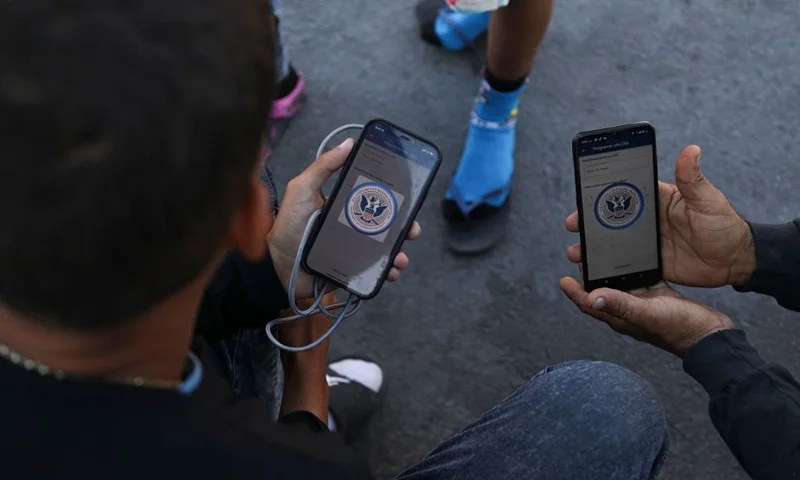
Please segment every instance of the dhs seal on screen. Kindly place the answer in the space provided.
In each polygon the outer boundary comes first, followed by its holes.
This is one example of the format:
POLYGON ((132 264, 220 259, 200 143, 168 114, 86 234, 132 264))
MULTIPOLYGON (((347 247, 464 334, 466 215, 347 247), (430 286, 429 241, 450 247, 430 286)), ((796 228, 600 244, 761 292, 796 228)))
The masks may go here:
POLYGON ((378 235, 388 230, 395 221, 397 214, 397 201, 391 189, 379 182, 368 182, 357 185, 350 194, 345 204, 345 216, 348 222, 353 229, 365 235, 378 235))
POLYGON ((625 229, 636 223, 642 214, 644 201, 641 191, 635 185, 628 183, 616 183, 608 186, 600 192, 595 201, 594 209, 596 218, 603 227, 610 229, 625 229))

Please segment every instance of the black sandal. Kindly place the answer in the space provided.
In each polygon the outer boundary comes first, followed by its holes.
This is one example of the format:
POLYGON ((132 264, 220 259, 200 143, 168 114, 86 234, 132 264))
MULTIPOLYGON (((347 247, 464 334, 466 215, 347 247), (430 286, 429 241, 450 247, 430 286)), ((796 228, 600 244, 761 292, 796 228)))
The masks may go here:
POLYGON ((503 187, 489 192, 476 201, 465 200, 455 183, 451 182, 450 191, 453 198, 444 200, 442 204, 442 212, 447 224, 447 239, 448 247, 456 254, 466 256, 478 255, 489 250, 502 240, 506 231, 510 216, 510 195, 499 208, 486 203, 489 199, 503 193, 510 192, 510 183, 503 187))

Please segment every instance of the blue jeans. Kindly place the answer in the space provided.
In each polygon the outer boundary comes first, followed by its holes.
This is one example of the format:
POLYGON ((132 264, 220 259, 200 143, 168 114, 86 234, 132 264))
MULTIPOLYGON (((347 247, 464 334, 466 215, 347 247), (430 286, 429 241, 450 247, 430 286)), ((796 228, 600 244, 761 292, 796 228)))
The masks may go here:
POLYGON ((497 480, 526 479, 567 480, 654 479, 667 455, 668 439, 664 410, 651 385, 640 377, 622 367, 607 362, 579 361, 548 367, 476 421, 439 446, 419 463, 398 476, 403 480, 497 480))

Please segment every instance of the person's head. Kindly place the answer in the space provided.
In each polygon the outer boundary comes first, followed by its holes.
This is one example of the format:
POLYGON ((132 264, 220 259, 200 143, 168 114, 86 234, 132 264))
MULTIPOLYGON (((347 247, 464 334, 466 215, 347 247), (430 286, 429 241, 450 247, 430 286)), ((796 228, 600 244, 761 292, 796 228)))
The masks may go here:
POLYGON ((258 181, 261 140, 272 99, 274 84, 272 25, 264 0, 24 0, 0 2, 0 303, 11 310, 60 329, 91 332, 112 328, 146 311, 208 271, 226 249, 235 246, 254 258, 263 254, 271 212, 266 190, 258 181))

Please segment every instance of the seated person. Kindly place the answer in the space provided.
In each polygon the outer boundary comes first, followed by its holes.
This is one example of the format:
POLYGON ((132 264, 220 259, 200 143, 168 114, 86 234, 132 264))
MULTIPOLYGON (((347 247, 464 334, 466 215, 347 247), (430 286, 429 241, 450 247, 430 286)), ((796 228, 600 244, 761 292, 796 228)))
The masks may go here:
MULTIPOLYGON (((701 384, 710 396, 709 412, 715 427, 748 474, 755 479, 796 478, 800 472, 800 385, 784 367, 764 360, 727 315, 684 297, 664 282, 628 293, 605 288, 586 293, 578 282, 571 278, 562 278, 561 288, 583 311, 606 323, 617 331, 671 352, 682 358, 684 370, 701 384)), ((713 186, 699 169, 700 148, 692 145, 683 150, 676 164, 676 185, 659 183, 660 213, 664 279, 681 285, 710 288, 731 285, 739 291, 753 291, 774 296, 784 307, 800 312, 797 290, 800 286, 800 220, 780 225, 749 224, 736 213, 722 192, 713 186)), ((580 244, 568 248, 569 260, 578 263, 582 262, 580 244)), ((576 211, 567 218, 567 230, 578 232, 578 215, 576 211)))
MULTIPOLYGON (((4 475, 9 478, 61 478, 80 473, 81 478, 247 478, 358 479, 371 477, 367 465, 328 426, 327 346, 284 356, 285 381, 278 422, 264 404, 224 375, 224 365, 208 341, 244 327, 235 311, 244 290, 254 289, 263 295, 263 319, 274 318, 285 303, 285 288, 306 220, 321 205, 321 186, 342 165, 354 143, 350 139, 321 157, 288 185, 279 214, 273 221, 271 193, 262 180, 262 136, 273 98, 274 48, 264 0, 73 0, 28 0, 0 3, 0 213, 4 221, 0 234, 0 407, 4 475), (232 250, 257 272, 209 283, 232 250)), ((545 369, 495 407, 399 476, 408 479, 496 479, 653 478, 668 447, 664 412, 650 385, 619 366, 600 362, 574 362, 545 369)), ((330 325, 310 318, 280 327, 277 335, 288 344, 308 344, 330 325)), ((310 296, 310 276, 298 280, 299 297, 310 296)), ((408 258, 398 256, 391 277, 396 278, 408 258)))

